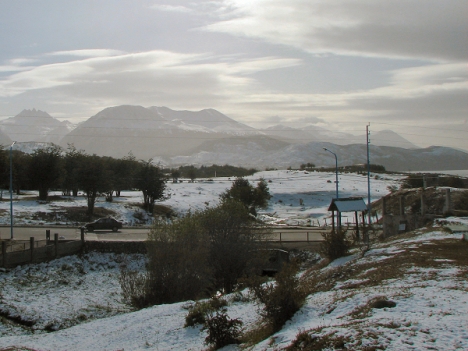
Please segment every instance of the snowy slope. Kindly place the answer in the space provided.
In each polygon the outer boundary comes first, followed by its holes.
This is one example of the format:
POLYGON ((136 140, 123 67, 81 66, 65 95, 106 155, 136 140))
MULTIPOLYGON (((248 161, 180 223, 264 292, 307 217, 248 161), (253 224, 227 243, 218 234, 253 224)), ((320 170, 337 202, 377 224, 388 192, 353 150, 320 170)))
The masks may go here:
MULTIPOLYGON (((314 337, 339 341, 350 350, 368 350, 372 347, 389 350, 429 349, 442 350, 466 350, 468 346, 468 332, 466 328, 466 316, 468 312, 468 301, 466 297, 467 282, 463 275, 465 269, 452 260, 445 259, 443 253, 432 258, 434 262, 430 267, 414 266, 404 268, 403 277, 399 279, 386 279, 376 284, 370 283, 370 277, 377 276, 380 268, 386 261, 393 262, 416 251, 433 246, 449 245, 460 240, 460 235, 446 233, 436 228, 431 231, 417 233, 413 237, 376 244, 362 257, 356 254, 333 262, 318 271, 303 271, 303 280, 309 274, 334 277, 330 288, 310 294, 304 306, 278 333, 255 346, 251 350, 282 350, 292 344, 298 334, 306 332, 314 337), (370 302, 383 298, 395 302, 394 308, 368 309, 370 302), (357 272, 359 278, 347 278, 342 273, 350 270, 357 272)), ((124 311, 119 300, 115 258, 108 255, 94 255, 90 258, 65 258, 40 266, 24 266, 1 275, 0 282, 3 288, 2 306, 9 304, 11 308, 44 324, 58 325, 75 321, 82 324, 50 333, 36 332, 6 324, 1 327, 0 347, 19 346, 43 350, 204 350, 206 333, 198 327, 183 328, 187 309, 192 302, 186 302, 157 306, 133 312, 124 311), (49 278, 54 271, 69 271, 67 283, 56 289, 49 278), (118 315, 101 318, 105 312, 118 315), (74 273, 77 265, 82 272, 74 273), (93 306, 93 300, 102 307, 93 306)), ((258 307, 244 290, 242 302, 233 295, 227 296, 229 317, 242 319, 245 329, 250 329, 260 320, 258 307)), ((232 345, 225 350, 241 350, 232 345)), ((457 217, 453 221, 464 221, 457 217)))

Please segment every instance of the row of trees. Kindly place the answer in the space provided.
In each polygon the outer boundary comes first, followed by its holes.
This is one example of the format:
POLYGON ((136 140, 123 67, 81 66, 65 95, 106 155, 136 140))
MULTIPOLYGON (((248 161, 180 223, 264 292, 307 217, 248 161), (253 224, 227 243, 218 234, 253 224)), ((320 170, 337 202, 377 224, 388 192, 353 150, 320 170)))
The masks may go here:
MULTIPOLYGON (((13 189, 19 195, 21 190, 38 190, 40 201, 47 201, 50 190, 61 190, 64 196, 77 196, 79 190, 86 196, 89 216, 93 215, 96 198, 101 194, 105 194, 108 201, 112 201, 114 196, 119 196, 122 190, 137 189, 143 192, 144 207, 147 212, 152 213, 155 201, 164 198, 166 175, 176 182, 182 176, 187 177, 193 180, 198 177, 213 175, 221 176, 244 175, 252 174, 256 170, 226 165, 222 166, 215 165, 198 168, 191 166, 183 166, 178 169, 162 169, 154 165, 151 161, 139 161, 131 154, 121 159, 86 154, 83 150, 76 149, 72 144, 65 150, 57 146, 38 149, 29 154, 14 149, 11 156, 13 171, 13 189)), ((266 182, 262 180, 255 189, 243 178, 237 178, 233 188, 236 194, 226 193, 224 196, 238 198, 255 215, 255 208, 264 206, 269 197, 266 182)), ((10 161, 9 150, 0 149, 0 187, 9 189, 10 161)))
MULTIPOLYGON (((39 200, 47 200, 50 189, 61 190, 64 195, 77 196, 79 190, 83 192, 87 199, 88 215, 92 216, 96 199, 100 194, 106 194, 107 201, 112 201, 114 194, 118 197, 123 189, 137 189, 143 192, 145 210, 152 213, 155 201, 164 197, 165 183, 165 177, 162 171, 150 161, 138 161, 131 155, 122 159, 117 159, 86 154, 83 150, 78 150, 70 144, 65 153, 61 148, 54 146, 35 150, 31 155, 15 150, 12 155, 13 175, 13 188, 19 194, 21 189, 37 190, 39 194, 39 200)), ((9 152, 3 149, 0 155, 0 170, 1 182, 4 188, 9 188, 9 152)))

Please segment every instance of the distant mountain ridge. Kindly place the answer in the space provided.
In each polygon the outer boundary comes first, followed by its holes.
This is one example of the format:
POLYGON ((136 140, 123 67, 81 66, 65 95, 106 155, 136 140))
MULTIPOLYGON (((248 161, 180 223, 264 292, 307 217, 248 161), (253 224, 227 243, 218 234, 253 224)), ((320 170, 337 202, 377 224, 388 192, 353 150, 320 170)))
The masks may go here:
MULTIPOLYGON (((338 145, 361 144, 366 142, 366 134, 356 136, 348 133, 330 131, 324 128, 312 125, 305 126, 302 128, 294 128, 282 125, 276 125, 260 130, 265 134, 279 139, 293 143, 326 142, 332 142, 338 145)), ((371 140, 373 145, 384 146, 395 146, 410 149, 415 149, 419 147, 412 143, 391 130, 383 130, 371 134, 371 140)))
MULTIPOLYGON (((165 160, 166 164, 179 165, 192 164, 198 166, 212 164, 228 164, 236 166, 252 167, 257 169, 268 168, 284 169, 288 167, 298 168, 301 164, 312 163, 319 167, 335 167, 335 159, 333 155, 323 149, 326 148, 337 154, 339 167, 367 163, 367 150, 364 144, 339 145, 325 142, 314 142, 303 144, 290 144, 274 149, 264 147, 265 143, 257 143, 251 138, 247 138, 243 142, 237 141, 235 148, 229 140, 217 141, 212 141, 210 146, 204 148, 211 151, 199 151, 187 156, 178 156, 165 160)), ((370 145, 370 163, 382 165, 388 170, 405 172, 412 171, 438 171, 467 169, 468 161, 468 153, 446 147, 432 146, 427 148, 413 149, 406 149, 395 147, 370 145)))
MULTIPOLYGON (((194 164, 198 165, 219 164, 228 164, 258 168, 271 167, 297 167, 301 164, 310 162, 320 166, 334 166, 334 158, 322 148, 326 147, 339 154, 339 165, 348 165, 365 162, 366 148, 366 136, 332 131, 313 125, 307 125, 300 129, 279 125, 259 130, 238 122, 213 109, 206 109, 199 111, 176 111, 166 107, 148 107, 124 105, 106 108, 75 127, 66 121, 60 122, 45 112, 36 110, 25 110, 16 116, 0 122, 0 139, 5 146, 13 140, 19 141, 52 142, 65 148, 70 144, 91 154, 121 158, 131 153, 139 159, 152 159, 167 165, 194 164)), ((468 153, 450 148, 436 147, 421 149, 392 131, 386 130, 371 134, 371 162, 384 165, 388 170, 438 170, 459 169, 468 164, 468 153)), ((35 149, 30 144, 29 149, 35 149)))
POLYGON ((0 121, 0 130, 7 135, 12 140, 19 142, 52 142, 58 144, 62 138, 72 130, 75 126, 71 123, 67 121, 61 121, 51 116, 46 112, 34 109, 30 110, 25 109, 16 116, 0 121))

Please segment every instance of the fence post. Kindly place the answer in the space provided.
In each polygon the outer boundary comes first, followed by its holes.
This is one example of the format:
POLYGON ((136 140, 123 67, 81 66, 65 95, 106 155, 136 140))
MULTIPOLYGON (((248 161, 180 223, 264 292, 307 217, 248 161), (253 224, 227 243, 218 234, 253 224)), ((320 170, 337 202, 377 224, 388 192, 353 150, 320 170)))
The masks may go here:
POLYGON ((2 241, 2 266, 5 267, 6 267, 7 259, 6 260, 7 251, 6 253, 7 249, 7 243, 6 241, 2 241))
POLYGON ((59 237, 58 233, 55 233, 54 236, 55 253, 55 257, 58 257, 58 235, 59 237))
POLYGON ((309 242, 309 232, 307 232, 307 242, 309 242))
POLYGON ((444 215, 449 214, 450 214, 451 210, 451 196, 450 189, 446 189, 445 198, 444 215))
POLYGON ((280 242, 282 242, 282 233, 280 231, 280 242))
POLYGON ((405 200, 404 196, 400 196, 399 198, 400 212, 400 216, 404 216, 405 214, 405 200))
POLYGON ((46 237, 47 245, 49 244, 50 240, 50 230, 46 230, 46 237))
POLYGON ((82 227, 80 228, 81 234, 81 241, 83 245, 85 241, 85 235, 84 237, 85 231, 86 230, 82 227))
POLYGON ((34 258, 34 248, 35 242, 34 237, 30 237, 30 261, 33 262, 34 258))

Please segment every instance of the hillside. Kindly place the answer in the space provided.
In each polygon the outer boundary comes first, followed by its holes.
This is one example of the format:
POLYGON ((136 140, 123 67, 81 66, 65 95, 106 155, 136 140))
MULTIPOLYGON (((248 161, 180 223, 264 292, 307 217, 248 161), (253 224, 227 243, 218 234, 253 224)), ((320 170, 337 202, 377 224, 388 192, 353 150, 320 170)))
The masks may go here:
MULTIPOLYGON (((357 250, 350 256, 331 262, 323 260, 314 265, 315 255, 304 260, 300 284, 310 292, 306 303, 279 332, 248 348, 252 350, 287 350, 343 349, 354 350, 404 350, 411 349, 462 350, 468 348, 468 334, 465 325, 468 303, 466 299, 468 243, 460 241, 461 235, 449 233, 438 225, 381 242, 374 242, 370 250, 363 253, 357 250)), ((206 350, 204 341, 207 334, 200 326, 184 328, 185 316, 192 301, 156 306, 137 311, 130 311, 119 299, 120 288, 118 283, 119 267, 123 262, 134 262, 132 269, 143 269, 142 258, 119 255, 91 253, 80 257, 74 256, 35 266, 27 265, 1 273, 2 307, 35 324, 36 333, 14 324, 1 325, 0 347, 29 348, 33 350, 195 350, 206 350), (46 326, 52 331, 57 328, 62 330, 46 333, 39 331, 46 326), (52 274, 57 277, 53 285, 48 278, 52 274)), ((239 318, 244 324, 245 330, 251 330, 260 324, 259 306, 249 296, 248 291, 244 290, 224 297, 228 302, 227 312, 230 318, 239 318)), ((230 346, 228 350, 240 350, 242 346, 230 346)))
MULTIPOLYGON (((342 145, 320 142, 315 142, 304 144, 288 144, 284 141, 270 144, 274 147, 265 147, 265 139, 258 137, 251 138, 214 140, 208 143, 203 144, 193 151, 192 155, 182 156, 177 156, 165 159, 165 163, 174 165, 189 164, 201 165, 212 164, 230 164, 238 166, 265 168, 284 168, 291 167, 298 168, 302 164, 310 162, 319 167, 335 167, 335 160, 333 155, 323 149, 324 147, 337 154, 339 167, 367 163, 367 153, 366 146, 362 144, 342 145)), ((450 148, 434 146, 429 148, 411 149, 406 149, 394 147, 370 145, 370 163, 382 165, 388 170, 395 171, 452 170, 465 168, 468 163, 468 153, 450 148)))

